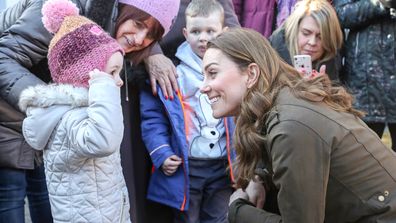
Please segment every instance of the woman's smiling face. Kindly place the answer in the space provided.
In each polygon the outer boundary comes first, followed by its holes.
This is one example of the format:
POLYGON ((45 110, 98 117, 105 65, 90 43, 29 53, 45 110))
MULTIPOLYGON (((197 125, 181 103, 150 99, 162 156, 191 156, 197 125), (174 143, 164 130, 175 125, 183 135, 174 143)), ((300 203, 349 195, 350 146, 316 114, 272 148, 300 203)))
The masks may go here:
POLYGON ((201 88, 201 92, 207 94, 210 100, 213 113, 213 117, 218 118, 228 116, 234 116, 239 114, 241 104, 244 96, 247 90, 247 86, 246 83, 248 79, 248 75, 237 66, 237 64, 230 59, 218 49, 210 48, 205 54, 203 60, 203 70, 205 78, 203 85, 201 88))
POLYGON ((131 19, 127 20, 121 24, 117 30, 116 35, 116 39, 123 49, 124 49, 125 53, 129 53, 134 51, 138 51, 143 49, 150 45, 154 40, 154 39, 147 35, 154 25, 156 21, 153 17, 151 17, 143 22, 136 21, 131 19))

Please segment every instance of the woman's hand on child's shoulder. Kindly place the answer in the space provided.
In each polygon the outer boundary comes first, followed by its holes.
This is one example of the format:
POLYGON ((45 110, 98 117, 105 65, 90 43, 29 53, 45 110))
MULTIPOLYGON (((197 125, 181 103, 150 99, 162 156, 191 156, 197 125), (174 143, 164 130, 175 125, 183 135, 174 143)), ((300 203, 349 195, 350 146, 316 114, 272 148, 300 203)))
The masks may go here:
POLYGON ((157 54, 149 56, 145 59, 146 69, 148 70, 153 94, 157 96, 157 84, 159 84, 163 94, 167 98, 174 98, 174 93, 172 92, 176 92, 179 90, 178 86, 176 69, 174 65, 171 60, 162 54, 157 54))

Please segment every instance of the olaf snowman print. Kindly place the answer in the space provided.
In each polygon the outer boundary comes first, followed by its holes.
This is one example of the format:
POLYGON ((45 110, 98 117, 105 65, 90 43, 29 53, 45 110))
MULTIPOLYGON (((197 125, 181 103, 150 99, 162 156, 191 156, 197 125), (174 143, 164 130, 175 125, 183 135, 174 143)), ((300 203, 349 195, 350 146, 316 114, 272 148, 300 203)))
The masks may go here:
POLYGON ((200 134, 193 139, 191 143, 190 150, 191 156, 196 157, 221 157, 224 153, 225 148, 220 145, 220 137, 219 124, 221 124, 221 119, 217 119, 212 116, 212 111, 209 100, 208 96, 205 94, 200 94, 199 97, 200 113, 203 115, 196 115, 200 126, 200 134))

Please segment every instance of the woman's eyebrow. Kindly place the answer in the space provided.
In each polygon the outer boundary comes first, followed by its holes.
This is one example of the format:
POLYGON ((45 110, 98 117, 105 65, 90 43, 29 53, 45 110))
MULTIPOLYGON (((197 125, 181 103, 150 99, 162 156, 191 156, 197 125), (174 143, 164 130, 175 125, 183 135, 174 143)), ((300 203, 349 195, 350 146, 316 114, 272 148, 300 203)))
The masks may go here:
POLYGON ((207 70, 209 66, 210 67, 212 65, 217 64, 219 63, 213 62, 211 63, 210 63, 204 67, 204 70, 207 70))

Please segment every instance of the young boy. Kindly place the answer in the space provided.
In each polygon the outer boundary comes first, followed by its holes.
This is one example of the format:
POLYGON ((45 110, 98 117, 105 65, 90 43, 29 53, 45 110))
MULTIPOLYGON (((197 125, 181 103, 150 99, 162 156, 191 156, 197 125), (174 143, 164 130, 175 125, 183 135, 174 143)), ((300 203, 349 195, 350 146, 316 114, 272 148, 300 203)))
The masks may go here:
POLYGON ((193 0, 186 9, 186 26, 183 30, 186 41, 178 49, 176 55, 180 62, 177 68, 180 91, 177 98, 168 100, 160 95, 158 99, 152 96, 149 88, 141 91, 141 110, 143 139, 150 154, 155 169, 151 178, 148 190, 148 199, 171 206, 175 209, 175 222, 226 222, 229 198, 232 192, 231 182, 232 174, 232 168, 227 169, 231 164, 233 154, 230 144, 234 125, 231 118, 219 119, 213 118, 209 100, 206 94, 201 94, 199 89, 204 79, 201 68, 203 56, 206 50, 207 42, 223 32, 224 13, 221 5, 216 0, 193 0))
POLYGON ((51 0, 45 2, 42 9, 44 26, 51 32, 55 34, 49 45, 48 58, 49 67, 54 84, 48 85, 38 85, 27 89, 22 92, 19 103, 21 110, 26 111, 27 118, 23 121, 23 134, 26 140, 34 149, 43 151, 46 180, 54 222, 119 222, 126 223, 130 222, 128 194, 122 171, 120 160, 120 146, 123 135, 123 118, 120 99, 120 88, 123 84, 119 74, 123 67, 123 59, 124 51, 118 43, 98 25, 86 18, 78 15, 78 8, 69 0, 51 0))

